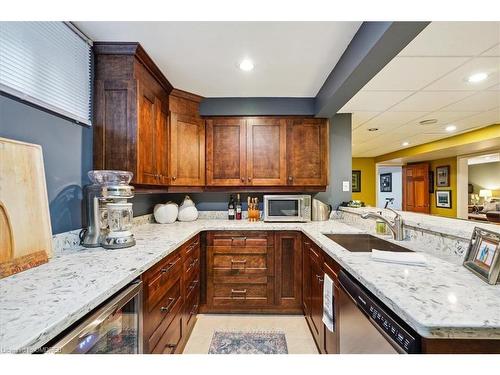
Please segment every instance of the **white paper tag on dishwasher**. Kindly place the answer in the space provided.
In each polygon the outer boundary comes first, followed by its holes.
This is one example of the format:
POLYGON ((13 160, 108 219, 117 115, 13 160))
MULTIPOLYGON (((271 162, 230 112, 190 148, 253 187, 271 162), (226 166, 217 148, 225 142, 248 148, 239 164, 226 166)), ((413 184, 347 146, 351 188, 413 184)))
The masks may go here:
POLYGON ((334 332, 335 328, 334 302, 333 280, 326 274, 324 274, 323 293, 323 315, 322 320, 325 325, 330 332, 334 332))

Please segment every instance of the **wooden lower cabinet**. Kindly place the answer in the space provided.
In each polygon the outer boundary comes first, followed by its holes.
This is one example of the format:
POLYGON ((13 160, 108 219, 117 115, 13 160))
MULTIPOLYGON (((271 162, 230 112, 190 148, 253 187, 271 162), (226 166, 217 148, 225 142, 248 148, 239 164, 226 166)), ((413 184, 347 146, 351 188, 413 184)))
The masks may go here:
POLYGON ((321 354, 335 354, 339 353, 339 336, 337 331, 339 315, 338 312, 338 306, 335 302, 338 301, 338 280, 337 278, 340 266, 328 256, 323 254, 322 250, 307 237, 303 235, 303 247, 302 249, 304 262, 303 265, 303 312, 318 349, 321 354), (334 330, 332 333, 325 325, 322 320, 323 312, 323 292, 324 278, 325 272, 333 281, 334 289, 334 313, 335 317, 334 330))
POLYGON ((194 325, 199 304, 200 278, 200 237, 197 235, 151 268, 142 275, 142 280, 144 284, 143 293, 143 353, 164 354, 181 353, 194 325))
POLYGON ((285 313, 302 313, 302 267, 301 234, 297 232, 249 231, 219 231, 221 232, 207 232, 206 261, 207 276, 206 289, 206 303, 203 307, 203 312, 222 313, 240 312, 285 313))

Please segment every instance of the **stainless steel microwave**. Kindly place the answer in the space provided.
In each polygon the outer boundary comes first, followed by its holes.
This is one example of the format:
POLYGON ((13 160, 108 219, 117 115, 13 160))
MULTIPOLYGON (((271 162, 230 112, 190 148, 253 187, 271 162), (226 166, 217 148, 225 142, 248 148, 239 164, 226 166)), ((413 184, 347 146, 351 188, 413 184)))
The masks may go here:
POLYGON ((311 195, 264 195, 263 220, 266 221, 273 221, 278 222, 282 221, 291 222, 306 222, 311 220, 311 195))

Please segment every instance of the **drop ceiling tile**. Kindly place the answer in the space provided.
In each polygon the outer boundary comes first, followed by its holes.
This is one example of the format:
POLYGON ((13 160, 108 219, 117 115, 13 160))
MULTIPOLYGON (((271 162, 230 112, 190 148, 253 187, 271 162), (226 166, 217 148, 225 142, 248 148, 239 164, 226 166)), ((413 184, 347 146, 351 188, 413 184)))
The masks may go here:
POLYGON ((405 56, 476 56, 491 47, 500 42, 500 22, 433 22, 428 26, 406 47, 401 51, 400 55, 405 56))
POLYGON ((464 90, 477 91, 485 89, 497 83, 500 83, 499 77, 500 63, 500 57, 479 57, 471 60, 452 72, 423 89, 427 91, 438 90, 464 90), (481 72, 485 72, 488 74, 488 78, 482 82, 474 83, 469 83, 467 80, 469 76, 481 72))
POLYGON ((354 129, 356 128, 367 121, 380 114, 382 112, 356 112, 352 113, 352 128, 354 129))
POLYGON ((481 56, 493 56, 500 57, 500 43, 498 44, 492 48, 483 53, 481 56))
POLYGON ((395 127, 400 126, 406 123, 422 117, 430 112, 424 111, 417 111, 397 112, 390 110, 380 114, 379 116, 373 118, 361 126, 366 128, 373 127, 381 127, 385 129, 388 128, 390 129, 395 127))
POLYGON ((492 109, 500 106, 500 93, 496 91, 484 91, 475 94, 464 99, 460 101, 443 108, 443 111, 488 111, 492 109))
POLYGON ((424 87, 466 62, 468 58, 464 57, 396 57, 362 88, 365 90, 418 90, 424 87))
POLYGON ((391 108, 391 111, 426 111, 428 112, 437 110, 445 106, 458 101, 472 94, 471 92, 465 91, 451 91, 447 92, 431 91, 420 91, 409 97, 391 108))
POLYGON ((413 92, 409 91, 369 91, 361 90, 340 110, 343 112, 356 112, 361 111, 382 112, 394 105, 408 96, 413 92))
POLYGON ((496 84, 492 86, 487 89, 489 91, 500 91, 500 83, 498 84, 496 84))
POLYGON ((483 112, 474 116, 472 116, 456 122, 457 127, 466 127, 468 128, 485 126, 497 123, 500 123, 500 107, 492 110, 483 112))

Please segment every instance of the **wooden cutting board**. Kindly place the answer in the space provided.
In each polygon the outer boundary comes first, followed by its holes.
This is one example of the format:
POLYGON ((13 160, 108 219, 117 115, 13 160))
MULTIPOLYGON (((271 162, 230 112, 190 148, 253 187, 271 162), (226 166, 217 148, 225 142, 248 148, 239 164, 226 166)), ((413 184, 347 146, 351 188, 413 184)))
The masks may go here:
POLYGON ((44 263, 52 256, 52 234, 42 152, 41 146, 7 139, 0 137, 0 279, 44 263))

